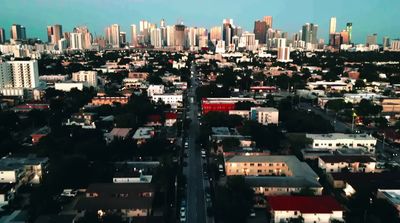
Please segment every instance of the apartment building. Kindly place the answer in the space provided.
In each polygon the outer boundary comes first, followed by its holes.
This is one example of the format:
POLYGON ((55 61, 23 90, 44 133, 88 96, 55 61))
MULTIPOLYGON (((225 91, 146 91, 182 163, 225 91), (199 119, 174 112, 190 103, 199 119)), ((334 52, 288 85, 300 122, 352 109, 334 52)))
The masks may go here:
POLYGON ((349 156, 335 155, 330 156, 322 156, 318 158, 318 166, 323 170, 328 173, 336 173, 341 172, 346 169, 350 172, 365 172, 363 173, 375 172, 376 160, 369 156, 349 156))
POLYGON ((97 86, 97 71, 81 71, 73 73, 72 74, 72 80, 75 82, 82 82, 87 87, 92 87, 96 88, 97 86))
POLYGON ((366 134, 353 134, 333 133, 328 134, 306 134, 306 138, 313 140, 309 148, 316 149, 324 149, 335 150, 343 148, 352 148, 357 149, 362 148, 368 152, 375 153, 375 148, 377 140, 373 136, 366 134))
POLYGON ((154 95, 151 97, 153 102, 156 102, 161 101, 165 104, 167 104, 171 105, 171 108, 175 109, 181 106, 183 101, 183 95, 181 94, 163 94, 161 95, 154 95))

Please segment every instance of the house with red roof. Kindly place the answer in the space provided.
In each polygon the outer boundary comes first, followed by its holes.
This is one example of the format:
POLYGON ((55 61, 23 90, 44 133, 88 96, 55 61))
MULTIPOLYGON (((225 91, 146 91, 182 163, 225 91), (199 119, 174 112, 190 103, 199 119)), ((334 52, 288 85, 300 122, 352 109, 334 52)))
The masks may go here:
POLYGON ((171 127, 172 126, 176 123, 177 119, 177 113, 169 112, 167 113, 165 113, 165 126, 171 127))
POLYGON ((343 212, 344 210, 338 202, 331 196, 268 196, 267 199, 268 204, 271 215, 271 223, 275 223, 286 222, 290 219, 295 218, 303 218, 305 223, 329 223, 333 220, 343 221, 343 212))
POLYGON ((146 122, 145 126, 162 126, 161 115, 155 114, 151 114, 153 115, 148 115, 147 118, 147 124, 146 122))

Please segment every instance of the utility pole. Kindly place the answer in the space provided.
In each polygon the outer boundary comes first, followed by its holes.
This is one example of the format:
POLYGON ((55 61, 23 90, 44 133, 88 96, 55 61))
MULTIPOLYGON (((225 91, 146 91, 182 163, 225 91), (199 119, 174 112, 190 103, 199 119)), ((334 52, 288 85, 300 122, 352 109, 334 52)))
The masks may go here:
POLYGON ((352 108, 352 121, 351 132, 354 133, 354 119, 355 115, 354 112, 354 108, 352 108))

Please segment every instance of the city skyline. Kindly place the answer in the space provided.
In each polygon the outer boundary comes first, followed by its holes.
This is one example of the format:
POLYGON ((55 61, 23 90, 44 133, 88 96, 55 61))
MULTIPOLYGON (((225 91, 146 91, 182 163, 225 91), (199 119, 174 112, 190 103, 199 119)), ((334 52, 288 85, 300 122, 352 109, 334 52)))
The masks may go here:
POLYGON ((146 20, 158 24, 163 17, 169 25, 174 24, 181 20, 188 26, 204 27, 208 29, 217 25, 221 26, 223 18, 232 18, 235 25, 241 26, 245 30, 253 32, 254 21, 258 20, 264 16, 271 15, 274 21, 273 27, 291 34, 300 30, 305 23, 319 24, 318 37, 328 41, 330 17, 337 17, 337 31, 339 32, 345 28, 347 22, 353 22, 353 38, 355 43, 365 43, 367 35, 374 33, 378 33, 378 42, 381 43, 383 37, 388 36, 392 38, 399 38, 400 25, 395 22, 398 16, 395 12, 400 3, 394 2, 383 8, 381 2, 372 0, 367 4, 359 0, 345 2, 347 7, 343 7, 345 1, 339 0, 328 8, 322 3, 314 0, 302 1, 302 5, 295 5, 286 0, 278 2, 269 2, 256 0, 252 2, 254 6, 267 6, 265 7, 254 7, 252 11, 242 9, 249 4, 243 3, 233 3, 226 1, 213 2, 206 0, 201 4, 181 4, 183 0, 177 0, 166 2, 159 0, 122 0, 117 3, 106 0, 87 0, 83 2, 79 2, 79 7, 73 8, 69 5, 78 5, 76 0, 55 2, 47 0, 24 1, 22 6, 21 2, 6 0, 1 4, 4 6, 3 15, 0 19, 0 27, 5 28, 6 38, 10 38, 9 28, 14 23, 26 26, 27 37, 37 37, 45 41, 47 40, 46 26, 54 24, 63 24, 63 30, 70 31, 76 26, 87 25, 94 35, 104 36, 104 28, 117 22, 121 27, 121 31, 129 33, 131 24, 138 25, 140 20, 146 20), (31 12, 35 9, 47 11, 39 17, 31 12), (228 5, 230 10, 223 11, 228 5))

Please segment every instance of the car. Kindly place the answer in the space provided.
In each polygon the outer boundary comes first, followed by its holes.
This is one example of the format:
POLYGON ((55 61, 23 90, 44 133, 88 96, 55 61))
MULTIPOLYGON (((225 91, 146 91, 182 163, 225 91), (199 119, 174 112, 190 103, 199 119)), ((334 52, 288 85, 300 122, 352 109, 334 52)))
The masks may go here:
POLYGON ((211 202, 211 195, 207 192, 205 193, 206 201, 207 202, 209 202, 207 203, 211 202))
POLYGON ((250 211, 250 215, 249 213, 250 217, 255 217, 256 215, 255 211, 253 210, 255 209, 251 209, 250 211))
POLYGON ((180 215, 183 216, 185 215, 186 211, 185 207, 181 207, 180 210, 180 215))
POLYGON ((62 193, 61 192, 61 196, 66 197, 75 197, 77 195, 77 191, 72 189, 64 189, 62 193))
POLYGON ((180 216, 180 222, 186 222, 186 215, 182 216, 180 216))

